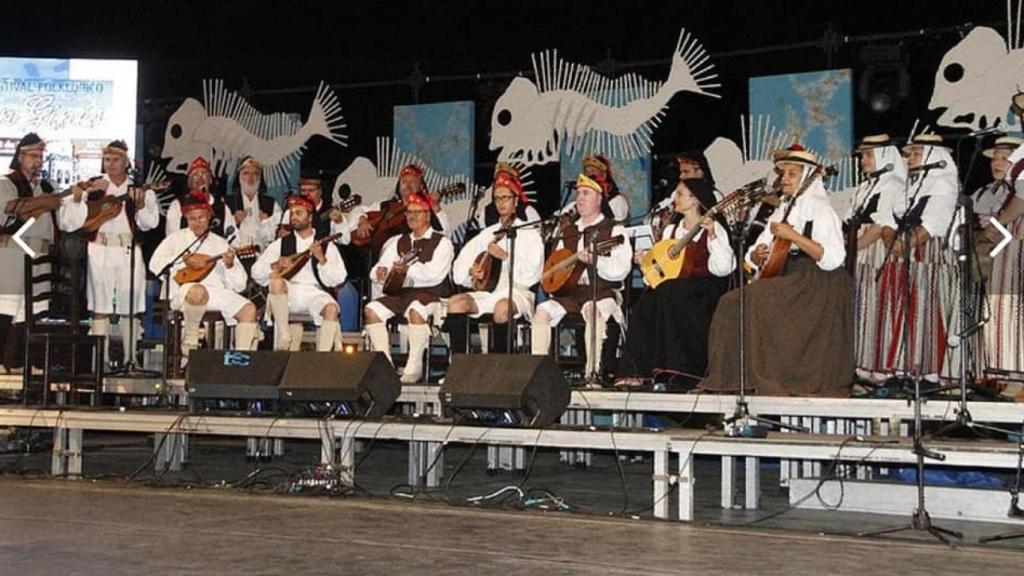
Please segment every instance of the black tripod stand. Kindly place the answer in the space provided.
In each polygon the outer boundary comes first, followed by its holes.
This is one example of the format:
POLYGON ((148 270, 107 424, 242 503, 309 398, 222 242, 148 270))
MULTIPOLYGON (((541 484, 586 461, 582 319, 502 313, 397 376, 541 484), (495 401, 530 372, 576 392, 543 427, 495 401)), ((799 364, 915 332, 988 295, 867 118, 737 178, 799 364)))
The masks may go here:
MULTIPOLYGON (((913 206, 908 205, 902 222, 900 240, 904 248, 902 267, 905 280, 901 297, 903 301, 904 311, 902 338, 904 373, 913 387, 914 423, 912 450, 916 457, 916 476, 917 502, 908 523, 872 531, 859 532, 858 536, 873 536, 911 530, 926 532, 947 545, 951 545, 949 537, 962 539, 962 533, 935 525, 932 521, 926 507, 924 475, 925 468, 924 459, 928 458, 939 461, 945 461, 945 455, 927 449, 923 444, 922 415, 923 396, 921 390, 921 377, 912 370, 910 331, 911 313, 911 271, 910 262, 912 255, 911 240, 915 227, 906 223, 913 206)), ((920 176, 921 180, 918 186, 919 192, 927 175, 926 169, 920 176)), ((904 195, 908 199, 910 181, 909 177, 904 195)))
MULTIPOLYGON (((1010 500, 1010 505, 1007 516, 1024 519, 1024 512, 1019 505, 1019 500, 1022 483, 1022 468, 1024 468, 1024 420, 1022 423, 1017 441, 1018 454, 1015 478, 1014 484, 1009 488, 1010 500)), ((1010 540, 1024 538, 1024 531, 1017 530, 1002 533, 991 536, 979 538, 980 543, 1010 540)), ((993 427, 983 426, 985 429, 1009 433, 1009 431, 1003 430, 993 427)))
MULTIPOLYGON (((746 281, 742 267, 740 265, 739 272, 738 301, 739 299, 738 332, 739 396, 734 414, 724 420, 726 434, 730 436, 751 437, 764 437, 769 427, 773 426, 798 432, 810 432, 807 428, 780 422, 751 414, 747 398, 746 382, 747 378, 746 355, 746 312, 745 289, 746 281)), ((730 228, 733 236, 734 250, 738 258, 742 258, 746 249, 746 238, 748 231, 748 218, 737 217, 730 228)), ((760 190, 750 192, 750 201, 762 195, 760 190)))

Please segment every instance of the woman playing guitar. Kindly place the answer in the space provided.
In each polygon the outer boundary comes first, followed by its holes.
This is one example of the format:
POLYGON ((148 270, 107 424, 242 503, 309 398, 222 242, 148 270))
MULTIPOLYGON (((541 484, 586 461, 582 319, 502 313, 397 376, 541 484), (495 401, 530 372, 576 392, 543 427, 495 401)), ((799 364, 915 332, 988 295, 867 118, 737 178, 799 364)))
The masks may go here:
MULTIPOLYGON (((484 229, 465 245, 453 264, 453 278, 456 284, 471 288, 471 292, 454 295, 449 301, 445 329, 449 332, 452 353, 464 353, 468 351, 467 333, 468 317, 478 318, 483 314, 493 314, 493 352, 507 352, 507 323, 510 317, 509 303, 509 261, 510 241, 507 237, 508 227, 525 224, 527 220, 525 208, 527 200, 518 177, 510 172, 498 172, 492 187, 492 200, 500 220, 484 229)), ((530 288, 540 280, 544 256, 544 247, 539 232, 533 227, 515 231, 516 236, 511 315, 516 316, 523 314, 528 318, 532 317, 534 296, 530 288)))
POLYGON ((844 396, 848 394, 853 372, 854 299, 852 281, 844 267, 845 245, 841 224, 821 180, 822 169, 814 155, 795 145, 780 154, 775 163, 782 170, 781 183, 784 202, 769 219, 769 224, 746 255, 748 264, 761 268, 773 263, 772 254, 784 261, 781 274, 773 276, 762 273, 759 280, 744 288, 744 348, 739 348, 740 295, 737 289, 721 297, 709 333, 709 374, 700 384, 701 388, 716 391, 737 391, 740 380, 739 367, 745 364, 747 388, 759 394, 783 395, 844 396))

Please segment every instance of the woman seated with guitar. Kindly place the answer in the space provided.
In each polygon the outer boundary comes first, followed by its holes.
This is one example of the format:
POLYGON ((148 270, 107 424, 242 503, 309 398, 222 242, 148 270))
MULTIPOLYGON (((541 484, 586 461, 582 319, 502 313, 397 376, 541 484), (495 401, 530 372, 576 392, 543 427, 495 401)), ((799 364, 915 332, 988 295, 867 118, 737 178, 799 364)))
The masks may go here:
POLYGON ((744 350, 739 349, 740 295, 736 289, 721 297, 709 334, 709 372, 699 387, 712 391, 738 391, 740 382, 741 352, 746 368, 746 390, 762 395, 847 396, 853 373, 854 299, 852 280, 844 268, 845 248, 841 224, 831 205, 821 179, 824 170, 814 155, 795 144, 776 159, 776 166, 781 169, 782 204, 770 217, 766 228, 746 255, 747 264, 758 269, 757 279, 744 289, 744 350))
MULTIPOLYGON (((452 353, 466 353, 468 349, 467 334, 469 316, 476 318, 483 314, 493 314, 493 352, 503 353, 508 351, 507 326, 510 316, 508 301, 509 293, 509 261, 510 241, 506 235, 506 228, 526 224, 529 220, 525 209, 528 202, 518 179, 511 172, 498 172, 492 187, 492 204, 497 208, 498 222, 484 229, 463 247, 453 265, 453 278, 455 283, 471 288, 472 292, 457 294, 449 300, 445 329, 449 332, 452 353)), ((539 281, 544 260, 544 246, 538 230, 531 228, 517 230, 515 240, 513 301, 511 315, 532 317, 534 297, 531 287, 539 281)))
POLYGON ((707 335, 720 296, 726 291, 729 276, 736 267, 736 261, 725 226, 714 216, 706 215, 717 203, 714 191, 704 178, 691 178, 679 181, 674 193, 674 216, 662 234, 662 239, 651 250, 639 253, 637 257, 651 290, 644 292, 631 308, 630 323, 635 329, 628 331, 619 373, 623 375, 616 382, 617 387, 639 387, 654 376, 656 371, 664 371, 671 376, 670 383, 692 389, 703 376, 707 367, 707 335))
POLYGON ((408 321, 408 360, 400 378, 402 383, 417 383, 423 376, 423 353, 429 344, 430 330, 428 319, 440 308, 440 298, 448 295, 448 278, 455 250, 448 238, 432 228, 430 222, 432 199, 426 192, 416 192, 408 195, 404 212, 410 232, 390 238, 383 247, 380 258, 370 272, 370 279, 381 286, 385 295, 367 304, 364 309, 365 330, 373 350, 383 352, 391 361, 389 339, 385 322, 395 315, 402 314, 408 321))
POLYGON ((317 327, 316 346, 317 351, 331 351, 340 341, 339 306, 330 292, 333 288, 345 282, 348 273, 334 242, 340 237, 340 233, 317 238, 314 224, 315 204, 312 198, 301 193, 288 196, 288 209, 291 232, 271 243, 251 268, 253 281, 269 289, 267 304, 275 328, 275 350, 298 350, 302 334, 301 324, 290 325, 290 313, 304 313, 311 317, 317 327))
POLYGON ((180 346, 183 359, 187 359, 191 350, 198 346, 200 327, 204 314, 209 310, 221 313, 226 325, 236 326, 233 349, 254 350, 258 342, 257 308, 254 304, 239 294, 246 287, 247 275, 243 267, 236 260, 236 252, 225 239, 210 230, 211 207, 204 192, 196 190, 183 198, 180 204, 187 226, 164 238, 154 252, 150 260, 149 270, 159 276, 169 265, 171 278, 169 292, 171 310, 183 312, 183 321, 180 346))
POLYGON ((576 185, 577 192, 575 205, 578 216, 573 220, 563 221, 558 245, 545 264, 542 285, 553 297, 537 306, 533 320, 531 349, 534 355, 547 355, 550 351, 552 326, 557 326, 567 313, 581 313, 587 325, 586 350, 586 372, 588 376, 600 373, 600 360, 608 320, 614 318, 620 325, 624 324, 620 293, 622 282, 630 273, 632 266, 632 250, 623 227, 614 221, 607 197, 608 184, 580 173, 576 185), (596 323, 592 325, 593 290, 588 271, 592 263, 596 266, 597 277, 596 323), (598 253, 591 253, 591 245, 596 247, 598 253), (591 335, 596 335, 593 345, 591 335))

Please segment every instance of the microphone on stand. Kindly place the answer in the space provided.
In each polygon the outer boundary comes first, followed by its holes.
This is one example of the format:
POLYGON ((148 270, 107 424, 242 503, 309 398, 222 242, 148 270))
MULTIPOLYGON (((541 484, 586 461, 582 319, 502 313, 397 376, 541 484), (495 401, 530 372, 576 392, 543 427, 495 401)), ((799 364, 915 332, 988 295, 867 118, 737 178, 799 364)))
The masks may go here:
POLYGON ((987 128, 976 130, 969 133, 963 136, 964 138, 975 137, 979 137, 995 133, 1002 133, 1003 131, 998 125, 998 123, 994 125, 987 128))
POLYGON ((865 174, 865 178, 870 179, 878 178, 878 177, 894 170, 894 163, 889 163, 881 169, 865 174))
POLYGON ((926 172, 933 169, 943 169, 947 166, 947 162, 944 160, 940 160, 938 161, 910 168, 909 171, 914 172, 919 172, 923 171, 926 172))

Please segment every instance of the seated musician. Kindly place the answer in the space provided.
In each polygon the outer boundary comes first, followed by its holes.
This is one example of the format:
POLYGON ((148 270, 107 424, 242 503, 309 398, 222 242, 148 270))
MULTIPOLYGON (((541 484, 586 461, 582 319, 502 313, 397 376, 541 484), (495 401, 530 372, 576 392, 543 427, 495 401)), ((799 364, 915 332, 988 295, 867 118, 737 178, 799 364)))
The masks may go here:
POLYGON ((601 353, 606 335, 606 322, 614 318, 620 326, 624 324, 620 293, 623 280, 629 275, 632 265, 632 249, 627 240, 613 247, 608 254, 592 255, 589 248, 591 235, 595 234, 598 242, 617 236, 625 237, 625 229, 613 220, 607 197, 607 184, 580 173, 577 181, 576 209, 578 214, 576 218, 563 224, 557 248, 565 248, 576 253, 580 262, 585 268, 576 286, 563 295, 556 295, 537 306, 533 319, 531 350, 534 355, 545 355, 551 351, 551 326, 557 326, 568 313, 581 313, 587 325, 586 350, 586 374, 599 374, 601 353), (596 326, 591 326, 593 290, 588 269, 592 262, 596 262, 597 278, 596 326), (596 331, 596 350, 591 350, 591 329, 596 331))
POLYGON ((445 329, 449 332, 452 353, 464 353, 468 352, 467 331, 468 317, 478 318, 484 314, 493 314, 493 352, 508 352, 507 325, 510 317, 532 317, 534 295, 531 289, 540 279, 544 258, 544 244, 537 229, 526 228, 516 231, 512 297, 512 311, 509 310, 509 259, 510 241, 507 237, 495 238, 502 229, 528 223, 528 217, 525 209, 528 203, 519 180, 509 172, 499 172, 492 187, 492 203, 496 208, 498 221, 484 229, 463 247, 453 265, 453 281, 474 291, 454 295, 449 301, 445 329))
POLYGON ((276 236, 276 226, 282 219, 280 205, 268 194, 263 176, 262 165, 255 158, 248 156, 240 163, 234 182, 234 192, 224 198, 225 212, 223 220, 225 224, 225 238, 234 246, 256 245, 264 247, 273 241, 276 236))
MULTIPOLYGON (((815 156, 798 146, 792 146, 777 157, 775 163, 781 171, 782 205, 769 218, 767 227, 746 254, 747 265, 765 268, 771 254, 786 256, 784 269, 779 276, 760 278, 744 288, 745 339, 743 348, 747 391, 763 395, 844 396, 848 394, 853 372, 853 337, 854 325, 852 281, 844 267, 845 249, 842 228, 821 180, 823 171, 815 156)), ((734 290, 722 296, 713 318, 709 335, 709 373, 699 386, 710 391, 738 391, 740 382, 740 352, 738 334, 740 323, 740 291, 734 290)))
MULTIPOLYGON (((366 206, 357 206, 350 213, 349 219, 354 229, 352 233, 355 239, 368 239, 373 230, 373 224, 369 219, 369 212, 384 212, 398 204, 407 204, 411 194, 425 193, 430 199, 430 226, 445 236, 449 236, 451 232, 450 222, 437 195, 429 192, 425 186, 423 169, 414 164, 409 164, 400 170, 395 198, 366 206)), ((397 233, 409 232, 403 228, 397 233)))
MULTIPOLYGON (((323 197, 322 180, 318 172, 310 168, 304 168, 302 176, 298 179, 299 195, 304 196, 313 202, 312 224, 317 239, 332 235, 337 235, 336 244, 347 245, 350 240, 350 227, 344 213, 335 207, 323 197)), ((290 214, 288 208, 280 219, 282 223, 277 232, 278 237, 285 237, 290 231, 290 214)))
MULTIPOLYGON (((621 193, 614 179, 612 172, 612 163, 602 155, 591 155, 585 157, 583 161, 583 174, 592 179, 603 183, 608 189, 604 196, 612 219, 617 222, 622 222, 629 218, 629 207, 628 200, 625 195, 621 193)), ((571 213, 575 206, 575 202, 570 202, 556 213, 571 213)))
POLYGON ((182 313, 183 321, 180 344, 182 357, 187 359, 190 352, 198 346, 201 322, 207 310, 221 313, 226 325, 235 327, 233 349, 254 350, 258 342, 257 308, 254 304, 239 294, 246 287, 247 275, 242 265, 236 261, 235 252, 224 238, 212 232, 209 227, 212 211, 205 193, 197 190, 181 200, 181 209, 188 226, 169 235, 158 245, 150 260, 149 270, 159 276, 170 265, 170 280, 169 293, 171 309, 182 313), (212 268, 206 276, 196 281, 179 284, 174 279, 175 273, 185 268, 195 271, 207 269, 212 263, 212 268), (210 257, 219 257, 215 262, 210 257))
MULTIPOLYGON (((628 331, 619 370, 620 377, 616 382, 616 387, 637 387, 652 379, 656 370, 666 372, 673 387, 693 388, 707 370, 707 335, 719 298, 726 290, 730 273, 735 269, 736 261, 726 228, 720 220, 703 216, 717 201, 711 186, 702 177, 679 180, 674 192, 674 217, 662 234, 662 240, 652 252, 665 255, 665 247, 673 245, 697 227, 701 229, 690 241, 681 257, 684 268, 676 278, 664 280, 653 289, 643 293, 630 309, 630 325, 640 328, 628 331)), ((637 261, 642 263, 647 252, 637 254, 637 261)))
POLYGON ((289 323, 290 313, 304 313, 311 317, 317 327, 316 346, 317 351, 332 351, 339 336, 339 307, 330 291, 345 281, 347 272, 336 247, 329 241, 316 239, 313 224, 314 201, 307 196, 298 193, 288 198, 290 233, 270 244, 252 267, 251 276, 260 286, 269 287, 267 305, 275 328, 275 350, 298 350, 301 340, 301 325, 294 334, 289 323))
POLYGON ((424 192, 414 192, 407 195, 405 215, 410 232, 390 238, 384 245, 378 262, 371 268, 370 277, 374 283, 382 285, 384 290, 394 292, 376 299, 366 305, 364 311, 365 330, 373 350, 383 352, 390 358, 389 338, 385 322, 396 315, 404 315, 408 322, 408 360, 400 378, 403 383, 417 383, 423 376, 423 353, 428 346, 430 334, 429 318, 439 310, 441 297, 447 296, 448 289, 447 278, 451 268, 454 252, 451 240, 430 227, 432 198, 424 192))
MULTIPOLYGON (((481 210, 477 210, 476 219, 476 224, 481 230, 496 223, 500 220, 498 208, 493 199, 493 189, 502 175, 510 176, 523 188, 522 180, 519 169, 505 162, 498 162, 495 167, 494 176, 494 182, 491 187, 492 201, 481 210)), ((516 206, 517 217, 527 222, 535 222, 541 219, 539 214, 535 208, 527 203, 528 199, 525 192, 518 195, 523 201, 516 206), (524 209, 522 204, 526 204, 524 209)))

